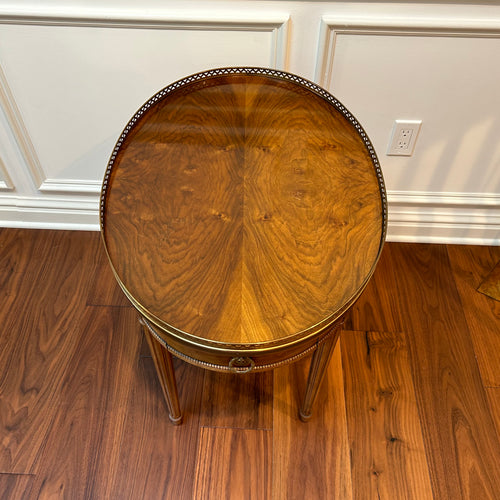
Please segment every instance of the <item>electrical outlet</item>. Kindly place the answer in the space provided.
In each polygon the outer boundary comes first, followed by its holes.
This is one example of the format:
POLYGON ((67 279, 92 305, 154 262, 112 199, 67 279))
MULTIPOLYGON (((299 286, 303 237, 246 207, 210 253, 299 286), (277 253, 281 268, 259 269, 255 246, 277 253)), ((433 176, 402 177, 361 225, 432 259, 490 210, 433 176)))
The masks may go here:
POLYGON ((421 120, 396 120, 393 127, 392 134, 387 153, 387 155, 412 156, 414 150, 417 137, 419 133, 422 122, 421 120))

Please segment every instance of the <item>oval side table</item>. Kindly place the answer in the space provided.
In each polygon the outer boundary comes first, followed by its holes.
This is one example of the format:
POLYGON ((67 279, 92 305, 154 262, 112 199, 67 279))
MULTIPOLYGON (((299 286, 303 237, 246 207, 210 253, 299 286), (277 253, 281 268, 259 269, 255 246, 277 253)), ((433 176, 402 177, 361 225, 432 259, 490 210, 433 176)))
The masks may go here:
POLYGON ((263 68, 224 68, 196 74, 171 84, 148 100, 127 124, 114 149, 103 181, 100 210, 102 239, 118 284, 140 315, 173 423, 182 422, 171 355, 206 368, 237 373, 271 369, 314 352, 300 416, 306 422, 346 314, 365 287, 373 272, 384 243, 387 219, 386 195, 381 171, 374 149, 360 124, 338 100, 315 84, 289 73, 263 68))

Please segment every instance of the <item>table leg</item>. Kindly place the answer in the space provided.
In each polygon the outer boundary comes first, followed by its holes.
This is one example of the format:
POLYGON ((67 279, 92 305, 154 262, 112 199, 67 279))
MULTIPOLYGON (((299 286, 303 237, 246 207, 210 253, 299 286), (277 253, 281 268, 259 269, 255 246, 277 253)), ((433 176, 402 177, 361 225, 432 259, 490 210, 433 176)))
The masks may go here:
POLYGON ((307 422, 311 417, 312 407, 324 376, 333 351, 335 347, 341 331, 341 324, 333 326, 334 331, 330 334, 328 338, 319 344, 313 355, 310 366, 306 390, 302 406, 299 411, 300 418, 303 422, 307 422))
POLYGON ((182 416, 179 403, 177 387, 171 354, 164 346, 160 344, 156 338, 151 334, 147 326, 143 324, 143 330, 147 340, 157 372, 158 378, 164 394, 168 409, 170 419, 173 424, 178 425, 182 423, 182 416))

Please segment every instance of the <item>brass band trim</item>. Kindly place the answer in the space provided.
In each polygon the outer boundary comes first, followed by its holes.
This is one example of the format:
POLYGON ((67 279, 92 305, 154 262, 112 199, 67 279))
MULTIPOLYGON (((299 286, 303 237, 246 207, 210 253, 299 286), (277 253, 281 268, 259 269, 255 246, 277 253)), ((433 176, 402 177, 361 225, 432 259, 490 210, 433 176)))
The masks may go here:
POLYGON ((147 319, 140 315, 139 322, 146 327, 152 336, 165 348, 172 354, 181 359, 193 365, 219 372, 231 372, 241 374, 251 371, 265 371, 274 369, 280 366, 294 362, 309 354, 318 348, 324 341, 343 327, 344 321, 344 317, 339 321, 311 346, 305 350, 288 358, 277 362, 260 365, 256 364, 250 357, 236 357, 232 358, 228 365, 223 365, 202 361, 187 355, 170 346, 156 331, 147 319), (249 360, 253 363, 252 369, 240 370, 235 370, 231 364, 237 358, 249 360))

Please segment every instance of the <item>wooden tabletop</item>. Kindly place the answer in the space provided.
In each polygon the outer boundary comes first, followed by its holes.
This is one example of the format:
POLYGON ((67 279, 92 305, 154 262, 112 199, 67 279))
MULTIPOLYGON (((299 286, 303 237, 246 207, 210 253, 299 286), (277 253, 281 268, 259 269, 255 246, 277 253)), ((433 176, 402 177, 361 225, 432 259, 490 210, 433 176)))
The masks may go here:
POLYGON ((101 200, 101 226, 104 243, 117 278, 130 300, 146 317, 175 336, 203 345, 234 345, 266 348, 285 344, 313 335, 339 317, 356 300, 372 273, 382 247, 386 224, 386 207, 383 180, 375 153, 359 124, 341 104, 319 87, 292 75, 275 71, 243 68, 212 71, 187 78, 164 89, 144 105, 127 126, 117 144, 106 173, 101 200))

